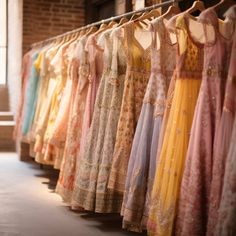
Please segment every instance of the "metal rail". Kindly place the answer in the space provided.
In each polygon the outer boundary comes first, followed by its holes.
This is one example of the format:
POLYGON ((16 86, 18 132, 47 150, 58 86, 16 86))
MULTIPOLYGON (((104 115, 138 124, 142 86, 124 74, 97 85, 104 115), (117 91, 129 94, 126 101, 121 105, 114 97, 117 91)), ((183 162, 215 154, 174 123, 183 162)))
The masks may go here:
POLYGON ((32 44, 31 47, 36 47, 42 44, 46 44, 51 42, 57 39, 62 38, 69 35, 79 32, 79 31, 87 29, 91 27, 100 25, 104 23, 108 23, 111 21, 115 21, 120 19, 124 17, 128 17, 133 15, 134 14, 147 11, 158 8, 168 6, 175 3, 181 2, 183 0, 170 0, 162 3, 155 4, 151 6, 147 7, 137 10, 126 13, 116 16, 112 17, 96 22, 81 27, 71 31, 69 31, 60 35, 55 36, 32 44))

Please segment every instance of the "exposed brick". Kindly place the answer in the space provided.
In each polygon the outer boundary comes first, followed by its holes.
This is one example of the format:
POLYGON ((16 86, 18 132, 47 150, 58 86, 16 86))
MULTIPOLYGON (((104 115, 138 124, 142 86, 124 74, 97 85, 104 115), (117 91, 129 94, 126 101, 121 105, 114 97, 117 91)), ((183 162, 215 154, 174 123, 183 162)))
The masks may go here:
POLYGON ((31 44, 38 41, 60 34, 70 30, 75 29, 85 24, 85 1, 83 0, 27 0, 23 0, 24 5, 23 6, 23 51, 24 53, 29 49, 31 44))

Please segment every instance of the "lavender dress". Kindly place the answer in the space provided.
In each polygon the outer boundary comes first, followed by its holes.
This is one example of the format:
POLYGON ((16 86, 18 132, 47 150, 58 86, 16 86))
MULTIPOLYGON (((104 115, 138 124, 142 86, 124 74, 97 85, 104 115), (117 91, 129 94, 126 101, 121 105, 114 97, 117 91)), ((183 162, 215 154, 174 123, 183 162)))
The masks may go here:
POLYGON ((159 137, 165 106, 166 96, 170 80, 172 76, 175 65, 175 45, 171 44, 170 36, 164 24, 164 19, 161 17, 156 20, 151 25, 153 37, 152 44, 151 57, 152 69, 144 99, 133 142, 129 163, 122 209, 123 221, 123 227, 133 231, 141 232, 143 228, 146 229, 146 224, 149 211, 149 206, 150 198, 156 167, 156 156, 159 137), (157 33, 161 47, 158 50, 157 46, 157 33))

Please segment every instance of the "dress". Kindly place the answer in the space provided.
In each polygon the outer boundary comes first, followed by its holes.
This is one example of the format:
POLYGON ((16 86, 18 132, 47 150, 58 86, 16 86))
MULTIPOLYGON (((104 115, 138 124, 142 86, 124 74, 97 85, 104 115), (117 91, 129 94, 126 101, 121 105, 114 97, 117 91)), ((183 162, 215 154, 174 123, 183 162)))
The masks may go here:
MULTIPOLYGON (((83 155, 80 158, 80 163, 78 171, 78 175, 76 181, 76 196, 74 195, 79 206, 86 210, 104 213, 113 212, 119 212, 119 206, 117 210, 116 205, 120 206, 120 204, 116 204, 117 200, 121 202, 121 197, 115 195, 111 190, 103 189, 103 186, 98 181, 98 177, 99 173, 103 167, 100 165, 103 146, 106 129, 106 126, 110 110, 112 93, 114 86, 110 83, 111 65, 113 52, 112 49, 112 42, 110 36, 111 30, 109 29, 100 34, 97 41, 97 45, 103 50, 103 56, 104 68, 103 72, 97 93, 92 121, 86 142, 83 155)), ((103 174, 102 174, 105 179, 104 172, 103 174)))
MULTIPOLYGON (((225 170, 224 180, 222 193, 219 210, 219 215, 215 233, 214 235, 219 236, 232 236, 236 235, 236 226, 235 222, 236 214, 236 159, 236 144, 235 146, 236 140, 236 118, 234 122, 233 129, 231 143, 228 154, 226 163, 225 170)), ((234 82, 235 84, 235 79, 236 77, 234 75, 234 82)), ((234 54, 235 56, 235 52, 234 50, 234 54)))
MULTIPOLYGON (((232 236, 236 234, 236 227, 235 223, 236 213, 236 160, 235 161, 236 155, 236 120, 234 117, 234 123, 232 129, 231 142, 226 160, 224 160, 225 164, 225 169, 224 176, 222 193, 220 202, 219 206, 217 222, 215 234, 217 236, 232 236)), ((234 114, 235 118, 235 99, 236 77, 236 32, 235 30, 234 35, 234 40, 232 49, 231 54, 230 66, 227 83, 226 93, 223 113, 228 111, 228 117, 230 117, 234 114), (228 89, 231 87, 231 91, 228 89), (225 109, 227 104, 227 110, 225 109)), ((234 6, 227 11, 226 15, 234 20, 234 25, 235 23, 236 7, 234 6)), ((229 127, 231 124, 230 118, 228 118, 229 127)))
POLYGON ((22 135, 22 131, 21 133, 22 127, 23 112, 24 108, 25 100, 26 89, 29 77, 30 70, 32 65, 32 56, 33 50, 30 51, 24 55, 22 63, 21 80, 22 87, 21 88, 21 93, 20 100, 18 106, 18 110, 15 118, 16 124, 15 126, 13 135, 14 139, 20 138, 22 135))
POLYGON ((76 57, 78 61, 77 63, 77 70, 74 66, 73 74, 74 73, 73 77, 78 77, 78 83, 76 89, 75 96, 70 113, 69 117, 67 134, 66 138, 65 147, 62 160, 62 164, 59 177, 56 188, 56 192, 62 197, 64 201, 70 204, 71 202, 72 193, 74 188, 74 183, 76 170, 77 156, 78 151, 80 146, 81 131, 82 127, 83 116, 85 109, 86 98, 88 90, 89 84, 88 78, 89 72, 89 67, 88 63, 87 52, 84 50, 87 38, 87 36, 82 36, 78 41, 77 46, 75 50, 76 57))
MULTIPOLYGON (((98 36, 96 32, 95 33, 89 36, 86 43, 85 48, 85 49, 88 53, 89 73, 88 79, 89 83, 84 114, 83 117, 82 127, 80 141, 80 147, 78 151, 78 157, 79 159, 83 155, 87 137, 92 120, 93 115, 96 96, 103 70, 103 50, 98 46, 96 42, 97 36, 98 36)), ((79 162, 76 163, 79 164, 79 162)))
POLYGON ((67 134, 68 122, 71 106, 72 106, 75 95, 78 79, 77 73, 79 64, 77 58, 76 60, 76 55, 74 55, 75 48, 77 44, 77 41, 71 44, 67 50, 66 55, 68 61, 67 76, 68 77, 66 83, 64 90, 62 94, 62 97, 59 110, 55 122, 51 135, 49 138, 48 143, 54 146, 56 153, 55 159, 54 168, 59 169, 60 169, 65 145, 65 142, 67 134))
POLYGON ((106 124, 104 140, 100 160, 100 167, 97 180, 97 192, 96 199, 98 199, 102 202, 106 209, 106 211, 115 212, 120 212, 122 201, 123 195, 107 188, 113 157, 113 153, 115 145, 116 136, 118 123, 120 114, 123 95, 127 60, 125 52, 124 43, 119 28, 115 28, 111 33, 113 48, 111 71, 108 82, 112 84, 111 104, 110 102, 109 112, 106 124))
MULTIPOLYGON (((218 218, 218 213, 222 192, 223 187, 225 166, 227 159, 227 155, 229 151, 230 143, 232 135, 234 121, 235 117, 236 109, 236 85, 235 81, 236 71, 236 35, 236 31, 234 28, 234 33, 231 38, 233 40, 233 44, 232 48, 230 47, 231 43, 229 39, 229 47, 228 54, 231 53, 229 70, 226 85, 225 96, 224 101, 223 110, 218 131, 216 135, 216 144, 214 148, 214 159, 212 171, 212 177, 210 197, 209 211, 208 220, 207 231, 207 235, 215 235, 215 228, 217 224, 218 218)), ((229 16, 233 19, 232 23, 235 25, 236 16, 236 12, 233 12, 235 16, 229 16)), ((231 23, 228 20, 227 24, 231 23)), ((234 8, 236 9, 236 5, 234 8)))
POLYGON ((51 160, 51 162, 47 161, 44 160, 44 156, 42 152, 43 146, 43 141, 46 130, 50 112, 51 110, 52 99, 57 83, 56 77, 51 64, 50 63, 56 55, 60 46, 61 45, 54 45, 56 46, 52 46, 49 50, 48 49, 45 55, 45 76, 48 80, 48 82, 45 94, 45 100, 42 102, 40 110, 38 119, 38 123, 36 124, 35 131, 36 135, 35 139, 34 152, 36 153, 35 158, 36 162, 38 162, 44 164, 53 164, 51 160))
POLYGON ((47 89, 48 80, 45 76, 45 65, 44 67, 45 61, 45 55, 47 51, 48 47, 45 47, 41 49, 38 57, 34 64, 35 67, 40 77, 40 79, 38 87, 38 97, 36 107, 35 114, 32 126, 30 132, 30 136, 33 141, 35 134, 35 132, 36 124, 38 123, 39 115, 42 104, 45 98, 46 89, 47 89))
POLYGON ((66 85, 66 83, 68 79, 68 75, 67 71, 68 67, 68 59, 66 54, 66 50, 67 50, 71 43, 71 41, 69 41, 62 45, 54 58, 51 62, 51 64, 53 67, 54 72, 56 80, 56 87, 52 97, 51 103, 51 107, 49 115, 49 118, 47 122, 47 127, 44 135, 42 152, 44 156, 44 160, 47 162, 52 162, 54 166, 55 165, 56 153, 54 146, 49 143, 50 138, 52 134, 55 123, 55 122, 57 118, 61 103, 64 89, 66 85))
POLYGON ((150 235, 167 236, 172 234, 180 187, 185 161, 192 121, 201 83, 201 76, 203 64, 203 50, 202 45, 197 42, 190 36, 189 23, 191 19, 187 13, 179 16, 176 20, 176 27, 178 43, 178 54, 176 60, 176 79, 173 99, 168 120, 161 150, 157 166, 152 193, 152 197, 148 225, 148 231, 150 235))
MULTIPOLYGON (((168 120, 170 112, 171 106, 173 99, 174 92, 176 79, 176 74, 175 70, 174 70, 169 86, 165 103, 165 109, 163 117, 158 141, 158 145, 156 159, 157 161, 159 158, 160 154, 163 143, 164 136, 168 120)), ((176 20, 178 17, 178 15, 176 15, 172 17, 167 21, 166 26, 167 27, 170 34, 172 33, 176 35, 175 29, 176 20)), ((176 40, 172 43, 176 43, 178 39, 174 39, 176 40)))
POLYGON ((29 78, 27 82, 26 89, 26 93, 24 103, 25 101, 23 113, 22 132, 23 135, 27 135, 31 127, 33 120, 35 112, 37 100, 37 96, 38 86, 40 78, 38 72, 38 70, 36 69, 34 64, 37 59, 39 55, 39 52, 36 51, 32 56, 32 64, 31 71, 29 75, 29 78))
POLYGON ((46 99, 48 84, 49 80, 47 75, 48 75, 47 71, 45 70, 47 69, 46 62, 46 58, 45 56, 47 51, 50 47, 50 45, 41 49, 38 57, 34 64, 37 70, 40 77, 40 80, 38 85, 37 100, 35 113, 31 128, 30 128, 28 136, 30 143, 30 156, 36 157, 35 156, 34 147, 35 143, 36 131, 37 126, 39 122, 40 115, 41 109, 44 109, 43 105, 46 99))
POLYGON ((155 174, 157 148, 159 135, 161 127, 165 106, 165 102, 168 88, 175 66, 176 49, 175 45, 172 45, 171 40, 164 23, 164 19, 161 17, 151 24, 153 37, 151 56, 151 64, 152 62, 151 74, 143 102, 141 113, 138 122, 133 142, 129 163, 124 196, 122 207, 123 223, 123 227, 131 230, 140 232, 144 229, 146 229, 146 223, 149 211, 149 207, 151 191, 155 174), (161 47, 157 49, 157 33, 161 47))
POLYGON ((71 204, 72 208, 77 208, 78 206, 76 199, 74 200, 73 194, 77 191, 75 184, 75 179, 77 175, 77 171, 80 164, 79 160, 82 155, 84 148, 85 141, 90 127, 93 114, 95 100, 103 68, 102 51, 96 43, 96 33, 86 37, 82 37, 81 46, 79 50, 80 56, 79 83, 77 88, 77 92, 74 103, 74 107, 72 111, 72 117, 70 121, 72 125, 69 129, 68 134, 68 139, 66 142, 66 148, 64 153, 63 162, 63 171, 61 172, 59 180, 57 186, 57 190, 64 199, 66 201, 71 204))
POLYGON ((197 104, 189 143, 189 147, 186 159, 186 163, 181 186, 181 191, 176 223, 176 235, 187 235, 198 236, 206 234, 206 230, 210 198, 210 192, 212 175, 213 157, 213 148, 215 144, 217 129, 220 124, 220 119, 222 112, 225 84, 227 76, 229 60, 229 45, 227 40, 219 33, 217 16, 215 12, 212 8, 210 8, 200 14, 199 20, 205 24, 211 24, 215 34, 214 40, 210 40, 207 29, 204 26, 206 40, 204 50, 204 64, 203 79, 197 104))
POLYGON ((112 166, 111 171, 109 178, 108 188, 110 188, 123 193, 125 189, 126 173, 127 175, 128 164, 135 130, 139 117, 141 111, 142 103, 145 93, 147 84, 150 76, 151 58, 150 51, 151 47, 143 48, 137 39, 136 39, 134 34, 135 30, 135 22, 130 22, 123 27, 124 32, 125 48, 127 56, 127 68, 125 81, 124 88, 124 92, 119 120, 115 146, 113 156, 112 166))

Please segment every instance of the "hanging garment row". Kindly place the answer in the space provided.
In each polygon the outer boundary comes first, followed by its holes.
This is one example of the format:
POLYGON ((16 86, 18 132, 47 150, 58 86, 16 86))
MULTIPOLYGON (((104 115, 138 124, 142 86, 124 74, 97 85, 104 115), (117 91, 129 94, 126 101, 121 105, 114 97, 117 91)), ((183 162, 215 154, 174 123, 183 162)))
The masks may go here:
POLYGON ((23 56, 22 95, 20 100, 14 137, 30 144, 30 153, 38 163, 51 165, 60 170, 56 191, 72 209, 90 211, 101 213, 120 213, 123 217, 123 228, 132 231, 141 232, 146 229, 150 235, 189 235, 193 236, 206 235, 236 235, 235 217, 236 155, 235 145, 236 125, 235 113, 236 107, 235 91, 236 61, 235 62, 236 38, 235 24, 236 20, 236 6, 232 4, 225 14, 225 20, 218 19, 217 13, 227 0, 206 10, 201 1, 195 1, 193 7, 182 13, 176 6, 171 6, 162 17, 157 10, 134 16, 130 20, 123 18, 118 22, 112 21, 108 24, 102 24, 99 29, 93 27, 33 48, 23 56), (197 19, 190 14, 197 10, 202 11, 197 19))

